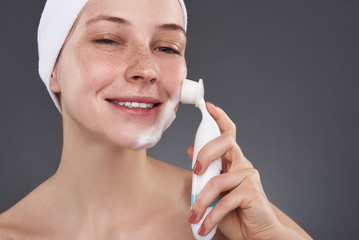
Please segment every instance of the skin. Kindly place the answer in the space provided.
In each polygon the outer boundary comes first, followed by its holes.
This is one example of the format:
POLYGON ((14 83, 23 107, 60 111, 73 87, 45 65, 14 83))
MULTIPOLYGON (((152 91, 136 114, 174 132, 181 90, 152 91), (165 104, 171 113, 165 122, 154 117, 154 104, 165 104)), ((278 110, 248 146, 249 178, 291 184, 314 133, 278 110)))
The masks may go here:
MULTIPOLYGON (((220 108, 208 103, 207 108, 220 127, 222 135, 205 146, 199 153, 195 174, 202 174, 214 158, 222 157, 224 166, 222 174, 211 181, 201 193, 190 212, 191 172, 175 167, 148 157, 145 148, 138 149, 138 138, 155 128, 164 120, 163 112, 171 108, 176 111, 181 84, 187 72, 184 56, 186 41, 185 33, 177 26, 184 27, 183 13, 177 0, 91 0, 80 14, 65 43, 51 78, 51 89, 60 95, 63 115, 64 141, 61 162, 56 173, 8 211, 0 215, 0 239, 178 239, 194 239, 191 231, 190 222, 196 222, 218 194, 222 194, 222 198, 204 222, 202 233, 206 235, 217 223, 219 228, 214 239, 311 239, 301 228, 268 201, 262 188, 258 173, 244 156, 236 142, 236 132, 234 124, 220 108), (150 96, 161 104, 156 110, 146 115, 117 108, 107 99, 150 96)), ((191 160, 193 148, 189 147, 188 152, 191 160)))

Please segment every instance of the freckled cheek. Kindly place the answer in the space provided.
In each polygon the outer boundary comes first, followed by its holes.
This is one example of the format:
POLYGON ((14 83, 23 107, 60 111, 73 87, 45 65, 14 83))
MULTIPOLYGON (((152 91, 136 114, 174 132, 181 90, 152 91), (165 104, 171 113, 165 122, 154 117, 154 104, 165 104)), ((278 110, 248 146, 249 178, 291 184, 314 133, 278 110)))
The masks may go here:
POLYGON ((78 55, 78 61, 80 66, 83 82, 87 88, 91 90, 98 91, 108 86, 119 77, 119 73, 121 69, 121 62, 123 65, 123 60, 117 56, 114 56, 110 54, 98 54, 88 51, 84 51, 78 55))
POLYGON ((165 86, 170 96, 179 96, 183 80, 186 78, 187 70, 185 61, 180 61, 182 62, 175 62, 171 64, 166 63, 160 64, 161 73, 162 77, 162 81, 164 81, 165 86))

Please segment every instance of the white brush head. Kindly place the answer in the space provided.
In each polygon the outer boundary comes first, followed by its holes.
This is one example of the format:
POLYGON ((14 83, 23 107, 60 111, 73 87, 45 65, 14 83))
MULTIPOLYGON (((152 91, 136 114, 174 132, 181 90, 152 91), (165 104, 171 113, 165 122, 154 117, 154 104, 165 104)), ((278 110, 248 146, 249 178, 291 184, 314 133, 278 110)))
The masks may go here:
POLYGON ((186 79, 183 82, 182 86, 181 95, 181 102, 184 104, 196 104, 197 97, 198 91, 198 87, 199 83, 198 82, 186 79))

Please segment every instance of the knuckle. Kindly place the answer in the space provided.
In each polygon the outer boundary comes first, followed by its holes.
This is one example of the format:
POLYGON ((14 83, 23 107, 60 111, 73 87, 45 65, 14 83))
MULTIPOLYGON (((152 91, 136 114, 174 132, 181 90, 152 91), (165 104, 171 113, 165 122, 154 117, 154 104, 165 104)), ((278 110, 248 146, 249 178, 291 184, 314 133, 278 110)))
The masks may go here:
POLYGON ((259 171, 257 169, 253 168, 249 168, 248 170, 249 172, 249 176, 250 174, 251 178, 259 178, 259 171))
POLYGON ((235 123, 232 121, 230 121, 230 124, 232 131, 236 132, 237 128, 235 123))
POLYGON ((233 141, 233 137, 228 133, 223 133, 222 136, 226 142, 232 142, 233 141))
POLYGON ((259 175, 255 174, 253 170, 249 171, 254 173, 252 173, 247 176, 247 181, 250 185, 255 186, 259 185, 258 184, 258 176, 259 175))
POLYGON ((204 207, 204 203, 202 199, 203 198, 198 197, 196 200, 196 202, 194 208, 197 210, 203 209, 204 207))
POLYGON ((208 187, 216 191, 220 189, 222 185, 222 184, 219 177, 218 176, 214 176, 216 177, 213 177, 209 180, 207 184, 210 186, 208 187))
POLYGON ((230 209, 231 205, 231 202, 229 198, 223 198, 217 203, 219 208, 224 209, 230 209))
POLYGON ((260 196, 262 196, 263 192, 261 184, 259 180, 258 175, 250 174, 246 179, 246 192, 247 192, 252 196, 256 198, 260 196))
POLYGON ((253 164, 242 154, 246 163, 251 167, 249 168, 253 168, 253 164))
POLYGON ((233 135, 232 135, 229 133, 223 133, 222 136, 222 141, 226 143, 227 144, 232 148, 236 148, 237 144, 237 143, 234 138, 233 135))

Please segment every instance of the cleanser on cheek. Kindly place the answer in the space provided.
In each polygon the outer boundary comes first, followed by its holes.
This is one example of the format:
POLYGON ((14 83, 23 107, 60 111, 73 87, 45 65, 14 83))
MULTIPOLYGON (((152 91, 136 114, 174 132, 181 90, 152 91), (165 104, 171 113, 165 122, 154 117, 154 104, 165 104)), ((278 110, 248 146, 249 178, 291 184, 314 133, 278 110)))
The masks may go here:
MULTIPOLYGON (((202 120, 197 131, 195 138, 193 154, 192 167, 193 168, 196 162, 198 154, 202 147, 212 140, 220 135, 220 130, 216 122, 208 112, 205 104, 204 95, 204 86, 201 78, 198 82, 185 79, 183 82, 181 94, 181 102, 185 104, 195 104, 196 107, 199 108, 202 114, 202 120)), ((212 162, 204 174, 200 175, 193 174, 192 181, 192 198, 191 205, 192 207, 198 195, 211 178, 220 174, 222 167, 222 162, 220 158, 212 162)), ((217 226, 205 237, 198 235, 198 231, 204 220, 219 199, 219 196, 207 209, 201 220, 196 224, 191 225, 194 236, 198 240, 208 240, 212 239, 216 232, 217 226)))
POLYGON ((156 145, 161 138, 164 131, 169 127, 176 117, 175 110, 177 105, 179 101, 179 93, 178 96, 175 96, 168 100, 166 104, 162 110, 158 120, 154 126, 146 132, 140 136, 134 149, 138 150, 138 149, 154 147, 152 146, 156 145))

